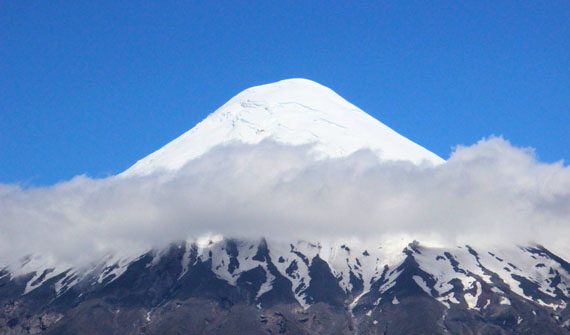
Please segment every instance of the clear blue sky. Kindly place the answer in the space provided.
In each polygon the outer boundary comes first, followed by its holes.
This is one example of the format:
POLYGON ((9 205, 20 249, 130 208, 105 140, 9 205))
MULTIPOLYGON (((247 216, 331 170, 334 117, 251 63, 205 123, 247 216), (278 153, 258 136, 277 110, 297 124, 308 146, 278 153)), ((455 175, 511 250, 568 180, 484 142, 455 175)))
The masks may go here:
POLYGON ((536 147, 539 158, 547 162, 570 158, 570 1, 555 1, 247 1, 0 1, 0 182, 44 185, 66 180, 78 174, 100 177, 116 174, 194 126, 199 121, 244 88, 299 76, 320 82, 402 134, 446 159, 456 144, 469 145, 488 135, 502 135, 516 145, 536 147))

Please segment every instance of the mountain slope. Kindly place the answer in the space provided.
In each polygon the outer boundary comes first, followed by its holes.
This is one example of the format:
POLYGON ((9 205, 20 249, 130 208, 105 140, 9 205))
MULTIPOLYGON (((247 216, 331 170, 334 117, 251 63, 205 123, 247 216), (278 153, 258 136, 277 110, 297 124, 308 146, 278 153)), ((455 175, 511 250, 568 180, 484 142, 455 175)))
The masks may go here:
MULTIPOLYGON (((29 255, 8 265, 0 263, 0 335, 41 334, 288 334, 296 335, 343 334, 466 334, 570 334, 570 263, 541 245, 492 247, 476 245, 430 247, 400 239, 387 242, 364 241, 284 241, 284 236, 269 236, 265 239, 235 239, 218 236, 206 236, 196 240, 176 241, 166 248, 138 252, 130 249, 82 267, 69 267, 50 259, 49 254, 29 255)), ((322 158, 343 156, 364 148, 372 149, 381 159, 410 161, 415 163, 440 164, 443 160, 401 136, 344 100, 330 90, 308 80, 294 79, 249 89, 241 93, 187 133, 145 158, 123 173, 123 177, 142 176, 163 171, 174 171, 217 145, 233 142, 257 143, 267 138, 288 145, 312 144, 315 155, 322 158)), ((235 224, 229 215, 227 224, 235 224)))
POLYGON ((6 270, 0 273, 0 334, 30 334, 42 332, 48 334, 164 334, 187 333, 220 334, 401 334, 419 333, 440 334, 570 334, 570 264, 541 246, 503 248, 490 250, 467 246, 448 248, 429 248, 414 241, 394 256, 389 245, 367 246, 342 243, 276 242, 260 240, 212 239, 207 241, 178 242, 163 250, 151 251, 125 263, 119 261, 101 264, 95 272, 72 269, 46 276, 50 271, 14 277, 6 270), (35 282, 34 288, 26 290, 30 282, 35 282))
POLYGON ((245 90, 233 98, 190 130, 152 154, 140 160, 121 175, 124 176, 147 175, 157 171, 176 170, 189 161, 205 153, 214 146, 234 141, 254 144, 266 139, 271 139, 280 143, 291 145, 314 144, 314 153, 321 157, 343 157, 361 149, 372 149, 381 159, 392 160, 407 160, 418 164, 424 161, 434 164, 439 164, 445 162, 441 158, 402 136, 348 102, 331 90, 317 83, 303 79, 290 79, 245 90))

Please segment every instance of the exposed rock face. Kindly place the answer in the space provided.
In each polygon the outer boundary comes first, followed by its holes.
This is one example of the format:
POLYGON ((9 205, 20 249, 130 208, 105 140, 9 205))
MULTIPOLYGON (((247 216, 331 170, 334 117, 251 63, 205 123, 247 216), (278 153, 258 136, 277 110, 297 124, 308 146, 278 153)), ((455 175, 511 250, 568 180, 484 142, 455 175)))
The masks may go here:
POLYGON ((413 242, 391 263, 380 250, 362 250, 346 245, 324 245, 301 242, 290 244, 230 240, 226 239, 204 245, 193 243, 178 243, 165 250, 149 252, 127 263, 103 264, 96 272, 69 270, 43 277, 35 273, 14 277, 5 269, 0 274, 0 334, 419 334, 570 334, 570 264, 543 247, 515 248, 505 251, 485 251, 466 246, 449 249, 427 248, 413 242))

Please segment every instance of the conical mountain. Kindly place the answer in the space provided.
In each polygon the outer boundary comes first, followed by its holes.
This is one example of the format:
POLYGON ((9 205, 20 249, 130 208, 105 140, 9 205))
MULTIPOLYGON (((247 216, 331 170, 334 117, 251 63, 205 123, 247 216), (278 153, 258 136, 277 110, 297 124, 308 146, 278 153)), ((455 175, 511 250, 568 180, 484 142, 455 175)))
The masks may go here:
POLYGON ((237 95, 193 128, 155 152, 140 160, 121 175, 126 176, 145 175, 160 171, 176 170, 189 161, 202 155, 215 146, 232 142, 239 142, 254 144, 266 139, 271 139, 279 143, 291 145, 313 144, 313 151, 321 158, 347 156, 361 149, 369 149, 376 153, 381 160, 405 160, 418 164, 422 163, 441 164, 444 160, 431 152, 402 136, 347 101, 330 89, 312 81, 304 79, 290 79, 250 88, 237 95))

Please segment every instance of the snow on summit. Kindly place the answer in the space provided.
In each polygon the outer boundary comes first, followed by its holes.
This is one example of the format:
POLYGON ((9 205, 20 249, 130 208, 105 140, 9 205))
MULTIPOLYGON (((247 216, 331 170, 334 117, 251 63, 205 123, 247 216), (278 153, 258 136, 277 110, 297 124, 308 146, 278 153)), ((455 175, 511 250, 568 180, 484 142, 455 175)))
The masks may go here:
POLYGON ((439 164, 445 161, 441 158, 397 133, 344 99, 330 89, 310 80, 302 79, 289 79, 265 85, 249 88, 238 94, 193 128, 155 152, 142 159, 120 175, 125 176, 139 176, 161 171, 176 170, 192 159, 196 158, 218 145, 237 141, 254 145, 265 139, 271 139, 279 143, 291 145, 313 144, 314 153, 322 158, 347 156, 361 149, 369 149, 376 153, 381 160, 405 160, 418 164, 424 162, 439 164))

